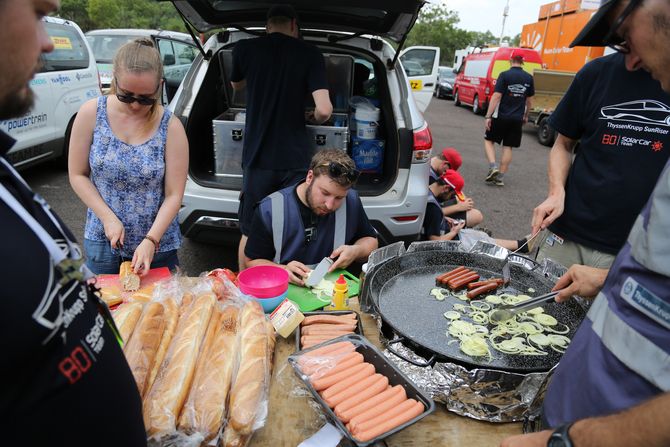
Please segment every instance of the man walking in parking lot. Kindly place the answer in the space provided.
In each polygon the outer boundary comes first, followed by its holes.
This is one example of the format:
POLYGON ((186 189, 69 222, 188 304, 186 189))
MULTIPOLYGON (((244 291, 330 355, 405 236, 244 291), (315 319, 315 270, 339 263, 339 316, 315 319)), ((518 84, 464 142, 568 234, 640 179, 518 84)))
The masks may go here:
POLYGON ((313 152, 305 125, 305 97, 310 94, 316 107, 308 119, 317 123, 323 123, 330 117, 332 110, 328 89, 324 58, 316 47, 299 39, 299 31, 296 12, 290 5, 275 5, 267 12, 267 36, 239 41, 233 49, 233 67, 231 82, 235 90, 247 89, 247 109, 242 163, 243 171, 243 181, 238 215, 242 236, 238 252, 239 270, 245 267, 244 248, 249 233, 255 205, 267 195, 304 179, 313 152))
POLYGON ((518 50, 513 50, 510 59, 511 68, 500 74, 496 82, 495 91, 491 98, 485 118, 485 151, 489 166, 489 170, 485 180, 487 184, 500 186, 504 186, 503 176, 507 173, 512 159, 512 149, 520 146, 522 134, 522 125, 527 122, 529 111, 531 107, 531 99, 534 95, 534 86, 533 77, 523 70, 523 54, 518 50), (503 145, 500 166, 496 163, 495 143, 503 145))
MULTIPOLYGON (((5 158, 15 141, 0 130, 0 218, 3 242, 0 249, 0 283, 2 287, 2 311, 0 315, 0 339, 2 343, 2 365, 0 369, 0 428, 3 445, 146 446, 140 395, 119 343, 117 333, 109 311, 87 286, 87 270, 83 265, 81 250, 70 232, 42 198, 33 192, 5 158)), ((0 0, 0 93, 0 120, 22 116, 33 107, 33 96, 29 82, 37 71, 41 53, 53 51, 54 46, 40 18, 58 9, 59 0, 0 0)))

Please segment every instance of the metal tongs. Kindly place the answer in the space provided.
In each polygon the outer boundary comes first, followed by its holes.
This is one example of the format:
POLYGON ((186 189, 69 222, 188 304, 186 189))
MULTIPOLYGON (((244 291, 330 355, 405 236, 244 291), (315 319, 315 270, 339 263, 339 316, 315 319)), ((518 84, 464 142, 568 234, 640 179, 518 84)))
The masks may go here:
POLYGON ((498 308, 493 311, 490 316, 490 320, 496 322, 501 322, 509 319, 520 312, 540 306, 553 300, 559 294, 560 290, 535 297, 514 305, 505 305, 498 308))

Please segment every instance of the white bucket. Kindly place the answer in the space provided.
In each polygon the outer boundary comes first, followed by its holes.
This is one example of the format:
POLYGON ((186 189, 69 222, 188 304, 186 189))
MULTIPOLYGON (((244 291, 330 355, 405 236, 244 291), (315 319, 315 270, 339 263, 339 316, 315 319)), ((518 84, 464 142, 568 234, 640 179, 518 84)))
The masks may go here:
POLYGON ((377 131, 380 114, 380 109, 375 107, 371 109, 366 107, 358 107, 355 112, 356 132, 356 136, 361 139, 377 139, 377 131))

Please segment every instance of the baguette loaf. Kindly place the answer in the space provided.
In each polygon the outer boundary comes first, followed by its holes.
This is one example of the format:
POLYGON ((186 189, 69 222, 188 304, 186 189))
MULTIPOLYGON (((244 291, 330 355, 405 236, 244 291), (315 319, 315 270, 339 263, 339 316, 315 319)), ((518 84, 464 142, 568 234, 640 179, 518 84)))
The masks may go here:
POLYGON ((248 441, 250 437, 249 435, 242 435, 238 432, 228 425, 225 429, 223 434, 222 443, 223 447, 242 447, 246 446, 248 441))
POLYGON ((164 311, 164 316, 165 324, 159 347, 158 347, 152 368, 147 381, 145 391, 145 395, 148 395, 153 385, 159 370, 162 364, 175 332, 179 316, 177 304, 173 298, 168 298, 163 301, 164 311))
POLYGON ((130 300, 134 301, 143 302, 147 302, 151 301, 153 294, 154 288, 154 284, 144 287, 143 287, 135 292, 130 296, 130 300))
POLYGON ((128 342, 141 315, 143 304, 136 302, 128 302, 120 305, 113 313, 113 318, 124 344, 128 342))
POLYGON ((207 359, 216 335, 219 329, 222 314, 219 310, 215 308, 203 340, 196 364, 193 380, 186 400, 181 412, 177 425, 177 429, 190 434, 194 432, 195 424, 195 411, 193 405, 193 398, 194 392, 203 373, 203 369, 207 368, 208 364, 207 359))
POLYGON ((190 309, 179 320, 177 330, 157 378, 144 404, 145 425, 150 436, 164 434, 173 432, 176 427, 176 422, 191 385, 198 355, 213 311, 216 299, 213 294, 204 294, 197 298, 190 309))
POLYGON ((147 379, 153 367, 154 361, 163 335, 165 323, 164 316, 164 307, 162 303, 152 302, 145 305, 144 309, 129 342, 125 345, 124 350, 125 355, 134 377, 137 384, 140 396, 144 396, 147 379))
POLYGON ((139 289, 140 285, 140 277, 133 272, 132 265, 131 261, 125 261, 121 263, 119 271, 119 279, 123 289, 126 291, 135 291, 139 289))
POLYGON ((239 365, 233 386, 231 390, 228 427, 231 427, 241 435, 247 435, 251 434, 259 405, 267 392, 269 369, 268 358, 269 352, 268 341, 268 332, 264 313, 259 303, 255 301, 250 301, 241 309, 239 334, 240 340, 240 348, 239 365))
POLYGON ((226 412, 226 405, 237 352, 237 332, 238 308, 232 306, 224 309, 216 327, 215 336, 211 345, 200 355, 205 361, 199 364, 189 398, 180 418, 180 427, 188 433, 197 432, 202 434, 207 442, 212 439, 220 432, 226 412))

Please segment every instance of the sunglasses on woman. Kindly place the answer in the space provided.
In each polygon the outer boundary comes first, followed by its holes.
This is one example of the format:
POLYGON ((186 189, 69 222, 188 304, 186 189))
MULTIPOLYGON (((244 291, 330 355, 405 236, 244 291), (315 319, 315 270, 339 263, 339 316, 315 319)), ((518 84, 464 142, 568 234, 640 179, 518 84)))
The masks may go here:
MULTIPOLYGON (((141 105, 146 106, 150 106, 156 103, 157 99, 152 97, 142 95, 138 96, 135 96, 131 94, 125 94, 117 92, 116 96, 119 101, 126 104, 130 104, 136 102, 141 105)), ((152 94, 154 96, 160 87, 160 83, 152 94)), ((114 80, 117 90, 120 89, 122 90, 114 80)))
POLYGON ((348 167, 340 163, 336 162, 330 162, 319 166, 328 167, 329 176, 332 178, 338 178, 342 177, 346 178, 349 183, 355 183, 360 175, 360 171, 353 168, 348 167))

